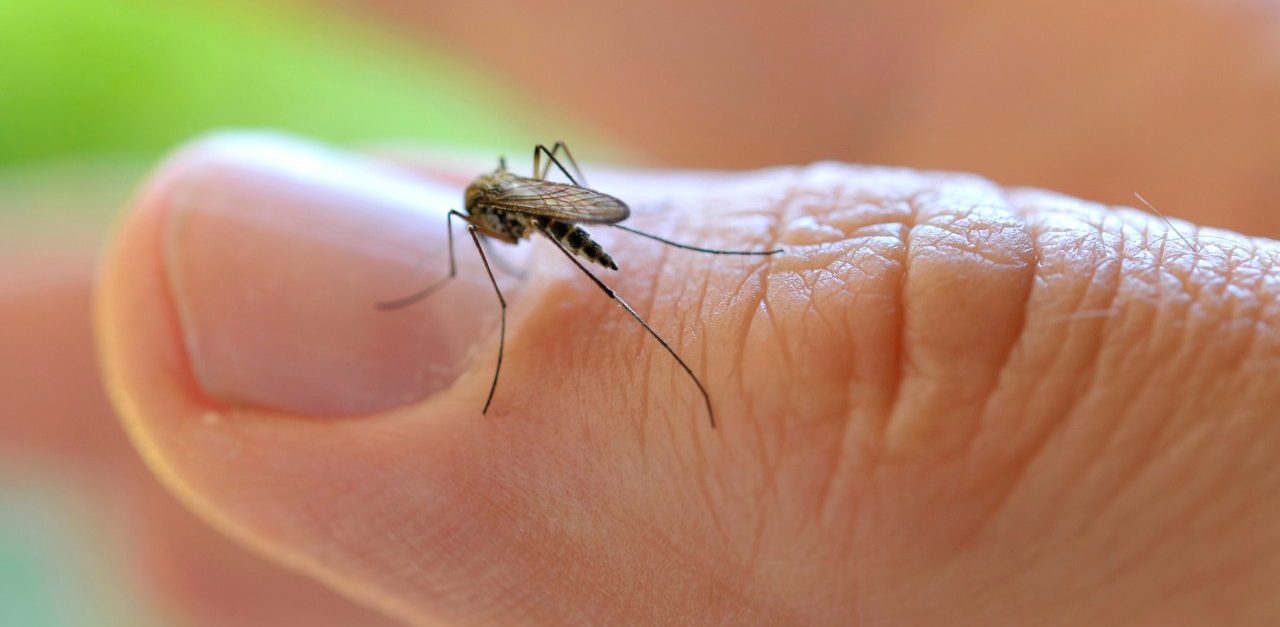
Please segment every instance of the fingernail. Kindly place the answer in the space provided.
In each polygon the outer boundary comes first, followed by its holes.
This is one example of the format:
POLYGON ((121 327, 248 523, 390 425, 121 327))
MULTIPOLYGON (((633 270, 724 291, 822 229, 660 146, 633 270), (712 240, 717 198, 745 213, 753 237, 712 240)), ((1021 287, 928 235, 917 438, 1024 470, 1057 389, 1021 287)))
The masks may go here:
POLYGON ((338 415, 368 413, 419 400, 449 385, 457 377, 469 350, 495 316, 492 288, 464 276, 417 305, 394 311, 379 311, 374 304, 411 293, 446 274, 448 265, 444 214, 458 203, 460 192, 372 161, 294 139, 267 135, 227 135, 204 140, 173 160, 161 177, 164 188, 152 197, 167 205, 166 270, 194 374, 203 391, 216 400, 309 415, 338 415))

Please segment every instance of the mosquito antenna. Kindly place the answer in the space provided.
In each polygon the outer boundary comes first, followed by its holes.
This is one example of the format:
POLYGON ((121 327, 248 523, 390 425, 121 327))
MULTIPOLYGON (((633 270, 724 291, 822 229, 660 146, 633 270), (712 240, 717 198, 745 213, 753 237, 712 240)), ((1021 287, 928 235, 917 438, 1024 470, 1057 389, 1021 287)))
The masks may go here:
POLYGON ((736 251, 704 248, 680 243, 652 234, 648 233, 617 223, 611 223, 606 225, 616 228, 653 240, 678 248, 711 254, 730 255, 744 255, 763 256, 777 254, 783 252, 782 248, 764 251, 736 251))
POLYGON ((646 321, 623 299, 611 288, 598 278, 565 248, 545 227, 539 226, 544 235, 576 266, 592 280, 603 292, 631 315, 675 360, 694 382, 703 397, 712 430, 716 428, 716 423, 709 395, 703 384, 686 363, 662 337, 648 325, 646 321))

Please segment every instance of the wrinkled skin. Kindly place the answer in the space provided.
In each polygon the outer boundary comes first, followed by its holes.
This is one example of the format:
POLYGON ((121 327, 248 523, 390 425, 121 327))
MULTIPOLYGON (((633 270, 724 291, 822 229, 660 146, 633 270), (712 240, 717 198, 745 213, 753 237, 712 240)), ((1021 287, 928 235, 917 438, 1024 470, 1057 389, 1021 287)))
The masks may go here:
MULTIPOLYGON (((782 176, 786 186, 679 201, 727 212, 743 205, 760 219, 731 219, 688 234, 699 242, 733 245, 780 241, 795 250, 767 265, 675 253, 619 237, 609 247, 625 265, 615 285, 689 356, 712 390, 722 429, 708 431, 691 386, 635 327, 544 246, 539 271, 514 304, 506 374, 492 420, 474 418, 491 372, 492 325, 455 389, 381 417, 313 423, 242 408, 241 457, 232 463, 177 437, 197 409, 225 407, 194 388, 172 328, 107 320, 142 336, 115 351, 116 394, 138 400, 130 422, 166 477, 201 513, 275 561, 323 578, 344 595, 417 619, 560 621, 662 611, 670 622, 794 618, 903 624, 1079 622, 1256 624, 1276 621, 1273 480, 1274 284, 1267 284, 1274 243, 1200 239, 1194 256, 1160 221, 1035 192, 972 191, 966 202, 937 201, 939 182, 922 176, 908 194, 865 171, 826 167, 782 176), (129 369, 166 350, 176 371, 150 380, 129 369), (867 204, 850 210, 832 184, 866 195, 867 204), (816 201, 783 197, 803 178, 816 201), (687 277, 705 277, 706 295, 678 288, 687 277), (896 202, 874 219, 881 185, 896 202), (801 408, 772 424, 782 399, 801 408), (237 480, 254 487, 247 497, 228 494, 237 480), (553 413, 533 418, 514 398, 553 413)), ((966 170, 1118 202, 1139 190, 1170 215, 1275 237, 1275 94, 1271 5, 1152 4, 1133 10, 1109 2, 1063 17, 1030 6, 996 9, 1009 32, 1050 33, 1026 41, 990 36, 979 20, 917 28, 920 11, 895 2, 854 22, 884 36, 879 52, 834 58, 823 50, 760 45, 749 29, 726 28, 723 40, 682 37, 678 64, 631 67, 578 107, 669 163, 730 164, 808 160, 815 154, 966 170), (747 109, 735 81, 708 81, 699 69, 750 50, 834 77, 777 90, 752 88, 747 109), (662 86, 674 76, 688 99, 604 102, 611 94, 668 94, 631 88, 637 81, 662 86), (802 125, 796 133, 722 117, 726 112, 802 125), (825 121, 837 114, 867 132, 831 133, 825 121), (1088 94, 1105 95, 1106 114, 1073 103, 1088 94), (990 101, 1023 113, 994 116, 990 101)), ((72 469, 108 499, 169 605, 204 625, 375 624, 373 614, 218 537, 156 488, 125 444, 98 389, 86 320, 94 254, 77 237, 35 253, 0 245, 1 301, 0 443, 29 458, 72 469)), ((473 47, 557 103, 569 92, 543 78, 614 77, 589 67, 605 59, 593 42, 571 37, 541 52, 564 55, 546 63, 514 34, 544 33, 557 12, 541 10, 516 20, 523 28, 473 47)), ((117 303, 166 319, 154 247, 112 259, 117 303)), ((159 201, 134 213, 121 241, 145 239, 164 209, 159 201)), ((473 265, 475 310, 492 312, 492 294, 473 265)), ((459 186, 478 170, 433 167, 431 178, 459 186)), ((617 175, 609 183, 643 192, 654 181, 617 175)), ((579 12, 586 31, 609 15, 579 12)))
MULTIPOLYGON (((436 358, 430 333, 473 333, 482 348, 463 360, 459 379, 408 405, 349 399, 348 391, 316 386, 301 400, 228 383, 202 330, 268 311, 244 324, 314 333, 281 303, 252 307, 316 260, 287 240, 254 260, 257 276, 242 274, 241 254, 209 245, 232 181, 263 192, 274 210, 290 216, 290 194, 253 183, 282 171, 258 158, 276 139, 232 135, 195 146, 171 162, 147 190, 108 258, 99 313, 106 370, 135 440, 159 475, 198 512, 241 539, 367 602, 418 622, 694 622, 846 624, 852 619, 928 624, 960 617, 972 622, 1156 623, 1275 619, 1280 507, 1276 505, 1280 348, 1276 244, 1219 233, 1183 241, 1152 215, 1109 209, 1036 190, 1003 190, 976 177, 833 165, 722 176, 610 173, 595 184, 635 200, 638 225, 716 246, 781 244, 787 252, 772 259, 715 260, 617 236, 608 245, 625 270, 609 277, 700 371, 718 411, 720 429, 709 430, 696 392, 668 357, 549 247, 535 248, 534 273, 513 300, 502 383, 488 418, 477 416, 492 372, 493 328, 465 325, 494 300, 481 278, 447 294, 452 312, 421 313, 428 348, 343 343, 344 362, 436 358), (227 273, 240 277, 232 290, 215 278, 227 273), (205 319, 198 311, 238 303, 205 319)), ((336 299, 308 304, 308 319, 337 317, 371 280, 324 276, 336 299)), ((343 203, 380 200, 382 191, 333 186, 343 203)), ((270 159, 311 159, 307 146, 290 144, 270 159)), ((324 190, 328 177, 303 175, 287 184, 324 190)), ((257 347, 235 353, 237 365, 256 358, 257 347)), ((311 207, 320 232, 327 208, 311 207)))

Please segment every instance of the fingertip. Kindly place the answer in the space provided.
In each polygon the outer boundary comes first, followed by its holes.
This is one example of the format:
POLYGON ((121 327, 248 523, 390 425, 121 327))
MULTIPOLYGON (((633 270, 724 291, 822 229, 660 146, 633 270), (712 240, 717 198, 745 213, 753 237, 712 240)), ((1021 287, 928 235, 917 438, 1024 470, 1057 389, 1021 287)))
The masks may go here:
MULTIPOLYGON (((373 304, 415 289, 444 271, 444 211, 458 190, 372 162, 294 139, 264 134, 230 134, 201 139, 167 159, 145 183, 121 221, 103 257, 93 319, 101 369, 108 392, 137 449, 164 484, 201 517, 260 552, 400 615, 407 603, 340 571, 367 567, 387 538, 376 534, 336 546, 325 524, 366 525, 370 509, 389 519, 410 520, 428 510, 395 513, 415 505, 393 498, 375 505, 379 494, 395 494, 396 468, 413 473, 419 489, 429 493, 436 446, 448 446, 452 401, 441 399, 443 409, 412 423, 382 418, 448 388, 467 365, 471 346, 490 331, 492 287, 463 278, 434 298, 401 311, 378 311, 373 304), (349 508, 353 482, 359 483, 363 509, 349 508), (425 455, 421 468, 408 460, 425 455)), ((482 397, 480 383, 459 396, 482 397)), ((448 498, 437 496, 432 506, 447 509, 448 498)))

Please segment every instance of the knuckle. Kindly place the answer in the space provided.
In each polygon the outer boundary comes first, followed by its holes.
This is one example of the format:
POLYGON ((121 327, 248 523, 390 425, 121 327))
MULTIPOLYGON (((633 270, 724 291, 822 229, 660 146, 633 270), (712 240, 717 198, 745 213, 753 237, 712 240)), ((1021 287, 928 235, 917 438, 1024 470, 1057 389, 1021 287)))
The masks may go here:
POLYGON ((853 431, 875 441, 857 443, 885 448, 918 447, 925 440, 956 446, 969 436, 1021 332, 1036 263, 1030 236, 997 187, 978 177, 921 174, 895 170, 871 170, 822 165, 804 171, 781 211, 781 240, 788 253, 772 262, 766 274, 766 308, 780 332, 771 339, 773 352, 792 357, 783 371, 789 377, 770 388, 788 399, 785 410, 843 431, 842 423, 853 418, 869 424, 853 431))

